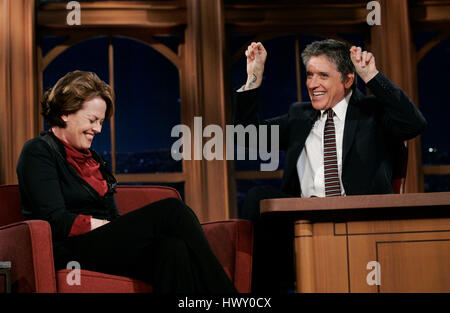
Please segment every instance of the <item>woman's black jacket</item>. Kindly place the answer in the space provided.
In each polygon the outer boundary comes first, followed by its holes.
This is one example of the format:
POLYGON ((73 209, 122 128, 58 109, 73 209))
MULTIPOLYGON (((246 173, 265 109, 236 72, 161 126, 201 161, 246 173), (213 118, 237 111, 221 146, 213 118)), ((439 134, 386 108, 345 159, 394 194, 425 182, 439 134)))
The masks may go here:
POLYGON ((112 220, 120 216, 113 196, 115 192, 117 181, 107 167, 106 163, 95 151, 91 150, 93 158, 100 163, 100 170, 108 185, 108 191, 103 197, 83 179, 79 176, 75 169, 67 162, 64 146, 51 132, 43 132, 40 137, 35 138, 25 143, 18 161, 17 171, 23 215, 27 219, 40 219, 48 221, 51 227, 54 242, 66 239, 71 230, 74 221, 78 214, 91 215, 95 218, 112 220))

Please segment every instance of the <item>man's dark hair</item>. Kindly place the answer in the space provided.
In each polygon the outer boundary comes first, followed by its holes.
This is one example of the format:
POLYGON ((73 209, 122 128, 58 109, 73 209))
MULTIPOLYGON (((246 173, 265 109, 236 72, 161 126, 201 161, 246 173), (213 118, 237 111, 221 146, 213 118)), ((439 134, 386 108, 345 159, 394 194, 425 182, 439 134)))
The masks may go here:
POLYGON ((343 79, 346 75, 350 73, 354 73, 354 81, 351 87, 354 90, 357 84, 357 76, 355 68, 351 60, 350 55, 350 49, 345 43, 332 39, 325 39, 327 40, 317 41, 310 43, 301 54, 302 60, 306 68, 311 57, 324 55, 335 65, 337 69, 341 74, 341 79, 343 79))

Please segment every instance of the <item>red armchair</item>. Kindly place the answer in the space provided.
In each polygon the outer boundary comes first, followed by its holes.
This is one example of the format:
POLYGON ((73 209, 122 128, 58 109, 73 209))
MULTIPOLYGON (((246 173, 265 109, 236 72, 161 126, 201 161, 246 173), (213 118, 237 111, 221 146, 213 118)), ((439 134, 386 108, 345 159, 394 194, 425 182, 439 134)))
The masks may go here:
MULTIPOLYGON (((85 270, 81 270, 81 285, 68 285, 65 278, 70 270, 60 270, 55 272, 52 247, 51 230, 49 224, 42 220, 31 220, 25 221, 21 213, 18 185, 2 185, 0 189, 0 261, 11 261, 12 265, 11 270, 12 292, 48 292, 53 293, 60 292, 64 293, 77 292, 118 292, 122 293, 151 292, 153 288, 148 284, 134 279, 85 270)), ((225 221, 205 223, 202 226, 212 249, 239 292, 250 292, 253 242, 253 231, 251 223, 247 221, 234 219, 225 221)), ((181 197, 174 188, 155 186, 119 186, 117 190, 116 201, 122 215, 148 203, 170 197, 181 197)), ((2 283, 0 290, 4 287, 2 283)))

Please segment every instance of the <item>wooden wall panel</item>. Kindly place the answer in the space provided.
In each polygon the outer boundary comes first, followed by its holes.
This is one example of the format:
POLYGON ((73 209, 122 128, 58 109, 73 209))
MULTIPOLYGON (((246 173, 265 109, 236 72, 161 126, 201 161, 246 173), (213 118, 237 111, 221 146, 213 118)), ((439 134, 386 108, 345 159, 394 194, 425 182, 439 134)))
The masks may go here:
MULTIPOLYGON (((186 21, 186 5, 184 0, 176 0, 174 1, 161 2, 125 1, 97 1, 94 3, 85 2, 81 3, 81 25, 74 27, 78 29, 93 29, 97 28, 109 29, 113 28, 144 29, 153 29, 159 31, 168 31, 176 27, 185 25, 186 21)), ((47 30, 51 29, 63 31, 68 28, 66 21, 68 11, 66 8, 67 3, 50 3, 41 3, 38 16, 38 23, 41 29, 47 30)))
MULTIPOLYGON (((418 104, 417 70, 415 58, 415 46, 413 40, 411 27, 410 10, 407 0, 387 1, 389 0, 380 0, 381 10, 381 25, 375 25, 371 27, 371 40, 370 47, 376 58, 377 68, 381 71, 391 80, 397 85, 404 90, 413 101, 418 104)), ((424 192, 423 174, 421 158, 421 151, 420 136, 412 140, 408 141, 408 164, 405 189, 406 193, 424 192)))
POLYGON ((10 100, 10 68, 9 64, 11 56, 10 55, 10 23, 9 21, 10 1, 2 0, 0 2, 0 184, 4 184, 12 179, 12 165, 13 165, 10 153, 7 152, 9 147, 11 147, 11 122, 9 122, 9 118, 11 109, 10 100))
POLYGON ((24 143, 37 135, 38 107, 36 95, 36 69, 35 64, 36 50, 34 36, 34 24, 35 18, 34 1, 20 0, 0 0, 0 7, 0 49, 1 53, 0 60, 0 104, 1 120, 0 133, 1 153, 1 164, 0 183, 9 184, 17 182, 15 171, 17 161, 24 143))
MULTIPOLYGON (((185 67, 182 80, 183 84, 182 91, 184 98, 182 113, 182 122, 190 127, 193 137, 194 135, 194 116, 202 117, 203 128, 210 124, 219 125, 224 131, 227 120, 225 70, 224 58, 225 52, 224 8, 221 1, 199 0, 188 1, 188 24, 186 29, 184 54, 185 67)), ((186 170, 188 174, 186 184, 186 201, 197 213, 201 221, 209 221, 225 219, 235 216, 234 194, 230 189, 229 179, 230 165, 226 160, 206 160, 202 153, 202 160, 193 160, 182 164, 187 166, 186 170)), ((201 153, 203 146, 193 146, 192 154, 194 159, 195 149, 201 153)), ((203 145, 207 142, 208 138, 203 138, 203 145)), ((192 143, 199 142, 192 138, 192 143)))

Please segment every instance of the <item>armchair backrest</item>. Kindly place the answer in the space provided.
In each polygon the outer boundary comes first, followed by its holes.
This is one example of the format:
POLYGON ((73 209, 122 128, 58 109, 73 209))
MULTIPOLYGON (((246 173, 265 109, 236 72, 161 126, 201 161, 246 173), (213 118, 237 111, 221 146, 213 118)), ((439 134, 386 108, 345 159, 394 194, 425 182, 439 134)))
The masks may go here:
MULTIPOLYGON (((171 197, 180 198, 181 200, 181 197, 177 190, 170 187, 158 186, 118 186, 115 196, 116 202, 121 215, 127 213, 152 202, 171 197)), ((24 218, 21 212, 20 194, 18 185, 0 185, 0 226, 2 226, 22 221, 25 219, 24 218)))
POLYGON ((21 212, 21 208, 20 195, 18 185, 0 185, 0 227, 6 225, 22 221, 25 220, 21 212))
POLYGON ((180 195, 176 189, 170 187, 160 186, 130 186, 122 185, 118 187, 115 196, 116 203, 119 209, 120 214, 122 215, 139 208, 147 204, 160 200, 167 198, 177 198, 181 199, 180 195))

